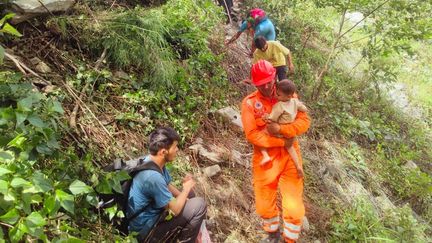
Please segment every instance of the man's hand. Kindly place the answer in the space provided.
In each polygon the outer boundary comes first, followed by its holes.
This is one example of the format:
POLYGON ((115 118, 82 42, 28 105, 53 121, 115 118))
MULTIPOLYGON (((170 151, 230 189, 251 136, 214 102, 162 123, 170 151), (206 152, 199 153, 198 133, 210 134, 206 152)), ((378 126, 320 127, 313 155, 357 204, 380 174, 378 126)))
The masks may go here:
POLYGON ((183 190, 191 191, 194 186, 195 186, 196 182, 191 178, 190 179, 184 182, 183 183, 183 190))
POLYGON ((292 63, 287 67, 289 68, 289 72, 290 74, 294 74, 295 71, 294 66, 292 63))
POLYGON ((298 176, 298 178, 303 178, 304 176, 304 171, 303 170, 300 166, 296 168, 298 176))
POLYGON ((295 137, 292 138, 286 139, 285 140, 285 145, 283 145, 287 148, 288 148, 292 147, 295 140, 295 137))
POLYGON ((193 179, 193 176, 190 174, 186 174, 184 178, 182 179, 182 183, 184 183, 188 181, 189 180, 193 179))
POLYGON ((227 47, 231 42, 231 39, 227 40, 225 40, 224 43, 227 47))
POLYGON ((279 134, 280 132, 280 125, 277 123, 274 122, 267 124, 267 129, 269 133, 275 135, 275 134, 279 134))

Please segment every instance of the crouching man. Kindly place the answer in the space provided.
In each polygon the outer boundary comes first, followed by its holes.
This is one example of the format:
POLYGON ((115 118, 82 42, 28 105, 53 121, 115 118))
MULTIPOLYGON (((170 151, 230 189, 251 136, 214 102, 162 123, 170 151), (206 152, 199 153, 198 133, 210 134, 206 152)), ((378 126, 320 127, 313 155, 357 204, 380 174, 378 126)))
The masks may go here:
POLYGON ((205 217, 206 213, 206 204, 203 198, 195 197, 192 189, 196 185, 194 180, 189 174, 184 178, 182 192, 171 183, 171 176, 165 167, 166 163, 173 161, 177 155, 178 149, 177 145, 180 138, 176 131, 168 127, 163 127, 152 132, 149 137, 149 149, 150 155, 146 159, 146 163, 154 163, 160 168, 160 172, 153 170, 145 170, 138 173, 133 179, 129 195, 127 215, 129 217, 138 213, 129 223, 129 232, 139 232, 138 239, 141 242, 195 242, 199 232, 201 224, 205 217), (169 212, 174 215, 172 216, 165 212, 169 212))

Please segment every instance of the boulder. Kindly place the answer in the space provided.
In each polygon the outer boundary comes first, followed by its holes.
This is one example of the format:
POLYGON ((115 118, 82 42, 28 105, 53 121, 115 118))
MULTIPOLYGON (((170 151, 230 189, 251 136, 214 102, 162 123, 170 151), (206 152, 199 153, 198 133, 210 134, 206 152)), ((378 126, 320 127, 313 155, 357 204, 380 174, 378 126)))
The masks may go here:
POLYGON ((230 160, 247 168, 251 167, 250 166, 250 162, 251 160, 250 156, 243 155, 243 154, 236 150, 232 150, 230 156, 230 160))
POLYGON ((41 60, 37 57, 32 58, 30 59, 30 63, 35 66, 41 62, 41 60))
POLYGON ((14 12, 18 14, 12 19, 12 23, 15 24, 19 23, 40 15, 46 15, 51 13, 68 11, 66 10, 70 9, 74 4, 76 0, 15 0, 11 1, 14 12))
POLYGON ((240 131, 244 130, 243 129, 240 112, 239 112, 237 108, 231 107, 225 107, 221 109, 220 109, 215 113, 221 116, 221 117, 229 121, 233 126, 236 130, 240 131))
POLYGON ((404 168, 409 170, 413 170, 418 168, 417 164, 413 161, 411 160, 407 161, 403 166, 404 168))
POLYGON ((36 65, 35 70, 41 73, 50 73, 52 71, 50 67, 48 65, 41 61, 42 62, 40 62, 36 65))
POLYGON ((217 174, 221 171, 221 169, 219 165, 212 165, 214 166, 210 166, 203 169, 203 172, 206 176, 211 177, 215 176, 217 174))
POLYGON ((221 155, 217 153, 208 151, 202 144, 197 143, 189 147, 189 149, 201 156, 213 162, 218 163, 222 162, 221 155))

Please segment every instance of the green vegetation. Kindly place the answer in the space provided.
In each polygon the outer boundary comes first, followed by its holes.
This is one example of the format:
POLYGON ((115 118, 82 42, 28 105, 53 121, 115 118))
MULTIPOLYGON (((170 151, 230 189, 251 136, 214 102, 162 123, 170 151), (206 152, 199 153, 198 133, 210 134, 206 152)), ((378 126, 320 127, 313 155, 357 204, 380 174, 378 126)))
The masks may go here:
POLYGON ((387 212, 379 214, 373 206, 365 200, 360 199, 354 203, 352 208, 340 210, 343 212, 340 218, 334 219, 332 232, 331 242, 427 242, 427 238, 424 234, 425 226, 417 221, 411 214, 409 207, 404 207, 397 210, 390 210, 387 212))
MULTIPOLYGON (((60 78, 48 76, 57 89, 43 93, 35 80, 7 70, 0 70, 0 237, 12 242, 41 240, 59 242, 69 239, 76 241, 134 241, 133 236, 126 238, 117 234, 110 221, 115 216, 122 216, 115 206, 103 211, 96 209, 99 193, 120 192, 119 183, 126 175, 104 172, 102 168, 114 158, 142 155, 147 134, 157 126, 169 125, 180 131, 183 141, 191 140, 209 112, 223 105, 236 92, 230 89, 222 64, 223 56, 214 53, 210 48, 222 50, 222 9, 214 5, 213 1, 173 0, 156 7, 130 6, 102 7, 105 1, 80 1, 70 15, 48 17, 46 25, 39 27, 57 30, 54 40, 69 46, 60 53, 70 56, 74 65, 58 65, 63 73, 60 78), (75 106, 78 111, 79 124, 73 124, 75 106)), ((354 171, 353 176, 373 187, 382 187, 396 203, 396 209, 380 212, 365 199, 359 199, 350 207, 342 207, 333 202, 310 196, 326 206, 341 208, 333 215, 330 233, 322 237, 336 242, 430 241, 432 214, 432 151, 430 115, 431 106, 430 89, 430 44, 423 40, 431 36, 430 5, 427 1, 312 1, 248 0, 246 6, 259 6, 266 10, 277 27, 278 39, 293 51, 296 70, 294 78, 302 98, 311 109, 314 122, 308 139, 340 140, 347 166, 354 171), (402 82, 413 88, 412 98, 427 108, 424 117, 430 121, 418 121, 403 113, 385 98, 382 87, 396 81, 402 82), (352 28, 355 24, 340 16, 349 11, 360 11, 371 14, 363 27, 352 28), (411 169, 404 166, 409 161, 415 161, 419 168, 411 169), (420 218, 414 218, 410 207, 418 214, 420 218)), ((0 20, 0 63, 3 59, 5 43, 12 42, 5 34, 21 36, 7 21, 12 15, 8 14, 0 20)), ((172 164, 174 183, 179 185, 180 175, 193 169, 190 163, 172 164)), ((313 177, 312 182, 320 183, 319 179, 313 177)))
MULTIPOLYGON (((11 72, 1 72, 0 141, 0 237, 14 242, 40 240, 58 242, 67 238, 78 241, 123 241, 132 239, 123 239, 117 235, 109 221, 115 215, 122 216, 115 206, 101 212, 96 209, 99 193, 120 192, 119 182, 125 178, 123 174, 102 172, 102 167, 113 158, 127 154, 121 149, 114 146, 107 150, 102 146, 85 139, 67 121, 79 94, 86 104, 81 106, 83 110, 81 127, 88 122, 90 128, 99 129, 111 136, 107 141, 98 141, 102 144, 116 142, 112 134, 114 125, 105 125, 92 115, 107 114, 113 118, 116 126, 126 127, 143 139, 155 127, 161 125, 173 125, 184 138, 189 137, 199 128, 201 118, 211 109, 218 107, 224 100, 226 89, 225 71, 219 65, 221 58, 209 50, 210 30, 220 23, 221 10, 210 1, 195 2, 187 0, 169 2, 160 7, 151 9, 139 7, 131 9, 119 8, 114 11, 52 18, 47 23, 61 31, 63 41, 73 42, 87 58, 98 58, 105 49, 107 65, 111 68, 128 72, 120 78, 107 69, 90 68, 82 60, 75 60, 79 66, 76 73, 66 74, 66 81, 52 80, 64 88, 48 94, 37 91, 29 80, 11 72)), ((144 152, 137 147, 129 150, 140 154, 144 152)))
MULTIPOLYGON (((411 48, 411 43, 426 38, 431 34, 424 10, 431 8, 431 4, 421 1, 411 4, 407 1, 388 2, 360 1, 303 1, 284 2, 283 1, 249 1, 249 6, 260 6, 268 12, 279 29, 278 39, 293 51, 297 70, 293 79, 298 84, 301 96, 313 110, 314 126, 312 130, 312 136, 341 139, 345 141, 353 141, 360 146, 365 158, 350 152, 352 166, 359 172, 367 168, 376 172, 376 179, 367 178, 370 182, 386 187, 399 202, 409 202, 414 210, 427 222, 431 222, 432 188, 432 179, 430 168, 432 145, 430 127, 425 126, 423 122, 408 117, 383 96, 380 86, 396 81, 402 65, 400 57, 408 55, 424 56, 418 47, 411 48), (374 21, 366 20, 365 26, 352 29, 355 23, 350 23, 341 15, 349 11, 360 11, 365 14, 370 13, 374 21), (420 167, 414 170, 405 168, 404 163, 415 160, 420 167), (358 58, 354 52, 359 52, 358 58)), ((332 233, 335 237, 335 241, 405 241, 397 233, 393 233, 394 227, 385 223, 376 224, 381 219, 369 206, 357 206, 342 215, 342 222, 334 224, 332 233), (351 227, 347 230, 346 225, 351 222, 351 227)), ((419 76, 424 78, 429 69, 424 69, 419 76)), ((336 214, 334 222, 338 222, 340 215, 336 214)), ((412 224, 403 226, 416 229, 412 224)), ((418 231, 430 230, 428 226, 418 231)), ((428 61, 427 56, 419 65, 428 61)), ((400 78, 406 78, 407 73, 400 78)))

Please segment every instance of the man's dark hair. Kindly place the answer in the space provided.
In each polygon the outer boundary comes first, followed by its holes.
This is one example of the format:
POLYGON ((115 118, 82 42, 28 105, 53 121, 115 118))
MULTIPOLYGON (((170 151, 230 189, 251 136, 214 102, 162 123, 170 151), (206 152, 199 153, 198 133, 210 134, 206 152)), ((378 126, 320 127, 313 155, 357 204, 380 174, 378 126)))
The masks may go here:
POLYGON ((255 38, 254 41, 256 48, 261 49, 263 49, 267 41, 266 41, 265 37, 261 36, 259 36, 255 38))
POLYGON ((169 127, 161 127, 152 132, 149 136, 149 150, 151 155, 155 155, 162 149, 169 149, 175 141, 180 141, 180 138, 177 132, 173 129, 169 127))
POLYGON ((296 88, 295 84, 291 80, 285 79, 283 80, 282 80, 276 84, 277 89, 281 91, 285 94, 287 95, 291 95, 295 93, 296 92, 296 88))

